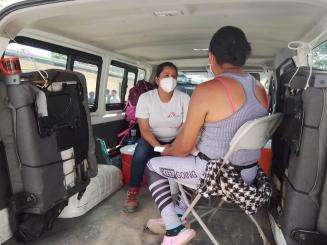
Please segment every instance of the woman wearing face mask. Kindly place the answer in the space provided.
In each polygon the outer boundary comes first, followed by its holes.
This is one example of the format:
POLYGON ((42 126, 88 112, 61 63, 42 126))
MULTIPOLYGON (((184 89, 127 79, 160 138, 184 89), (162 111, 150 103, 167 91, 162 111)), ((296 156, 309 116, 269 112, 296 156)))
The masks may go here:
MULTIPOLYGON (((161 219, 149 220, 148 227, 158 233, 166 233, 162 244, 176 245, 185 244, 195 236, 195 230, 185 228, 180 219, 186 207, 182 200, 178 200, 177 209, 172 202, 168 179, 175 179, 194 188, 200 183, 200 177, 205 172, 207 162, 204 155, 212 159, 218 159, 224 156, 228 150, 230 142, 239 128, 248 121, 267 115, 268 100, 264 87, 249 74, 243 71, 242 68, 251 52, 251 47, 243 31, 235 27, 227 26, 218 30, 212 37, 209 47, 209 58, 211 70, 214 74, 214 78, 197 86, 192 95, 187 117, 182 129, 174 141, 162 154, 167 156, 153 158, 148 162, 149 176, 149 188, 161 214, 161 219), (195 156, 197 149, 203 154, 195 156)), ((237 152, 231 157, 231 164, 242 166, 241 174, 244 182, 251 184, 257 173, 256 163, 260 156, 260 149, 256 150, 245 150, 237 152)), ((192 197, 192 190, 185 188, 188 197, 192 197)))
POLYGON ((159 146, 167 147, 174 139, 180 130, 183 123, 185 122, 188 108, 189 99, 188 95, 175 89, 177 82, 176 80, 178 72, 177 67, 172 63, 166 62, 159 65, 156 72, 156 81, 158 88, 145 93, 141 95, 138 101, 136 109, 136 115, 141 133, 141 137, 135 150, 132 161, 131 172, 131 179, 129 185, 129 189, 127 193, 124 206, 124 210, 127 212, 135 212, 139 204, 138 201, 138 191, 142 181, 145 167, 147 163, 152 157, 159 156, 160 154, 154 152, 154 147, 159 146))

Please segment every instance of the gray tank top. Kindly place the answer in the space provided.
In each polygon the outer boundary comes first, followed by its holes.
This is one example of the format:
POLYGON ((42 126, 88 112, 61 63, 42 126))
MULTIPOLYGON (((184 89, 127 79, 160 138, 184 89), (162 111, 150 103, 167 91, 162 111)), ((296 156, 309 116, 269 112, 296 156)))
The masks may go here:
MULTIPOLYGON (((212 159, 217 159, 223 157, 228 151, 230 142, 237 131, 242 125, 248 121, 265 116, 268 113, 266 108, 259 102, 255 95, 255 88, 256 80, 249 74, 222 73, 219 77, 225 76, 237 80, 243 87, 245 95, 245 100, 243 106, 227 118, 216 122, 205 123, 202 128, 201 134, 197 146, 198 149, 212 159)), ((242 166, 248 165, 252 163, 257 162, 260 156, 260 150, 241 150, 233 154, 230 161, 235 165, 242 166)), ((245 182, 251 182, 255 177, 257 170, 257 166, 251 168, 242 170, 241 174, 245 182)))

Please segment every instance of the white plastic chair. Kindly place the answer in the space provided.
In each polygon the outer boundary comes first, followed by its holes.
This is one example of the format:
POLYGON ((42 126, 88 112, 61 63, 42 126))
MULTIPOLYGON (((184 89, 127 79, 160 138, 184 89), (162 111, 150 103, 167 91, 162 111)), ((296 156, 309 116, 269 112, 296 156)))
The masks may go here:
MULTIPOLYGON (((230 144, 229 150, 224 157, 224 162, 228 162, 233 153, 237 152, 239 150, 249 150, 260 149, 264 147, 273 134, 280 124, 282 120, 282 113, 278 113, 250 121, 249 121, 239 128, 237 132, 234 136, 230 144)), ((219 210, 222 205, 224 201, 220 201, 219 205, 216 207, 211 209, 200 216, 194 209, 195 206, 201 198, 201 194, 197 194, 194 200, 190 204, 184 191, 183 186, 193 189, 197 189, 197 186, 186 185, 181 183, 177 182, 180 190, 184 201, 188 208, 181 219, 184 220, 191 212, 193 215, 195 220, 197 220, 208 236, 213 243, 213 244, 217 245, 219 244, 210 231, 201 218, 211 213, 211 217, 209 219, 219 210)), ((248 215, 251 220, 256 226, 263 240, 263 244, 269 244, 265 235, 261 228, 252 215, 248 215)))

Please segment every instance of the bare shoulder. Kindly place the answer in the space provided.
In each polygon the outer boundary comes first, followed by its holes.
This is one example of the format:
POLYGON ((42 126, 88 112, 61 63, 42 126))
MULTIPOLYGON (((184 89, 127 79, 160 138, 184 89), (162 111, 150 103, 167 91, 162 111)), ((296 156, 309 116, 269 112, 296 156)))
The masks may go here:
MULTIPOLYGON (((214 80, 210 80, 198 85, 193 94, 194 94, 195 97, 203 98, 207 101, 213 100, 217 102, 223 102, 223 101, 226 97, 226 89, 223 84, 216 79, 212 79, 214 80)), ((228 83, 231 87, 235 94, 235 97, 240 96, 242 97, 244 92, 243 91, 242 87, 237 80, 231 79, 233 78, 223 77, 222 79, 228 83)))
POLYGON ((217 89, 218 91, 221 86, 221 84, 217 82, 218 81, 214 79, 202 83, 197 86, 195 92, 197 92, 197 94, 205 95, 206 96, 212 93, 217 94, 217 89))
POLYGON ((210 101, 212 97, 212 92, 213 86, 214 86, 212 81, 206 81, 208 82, 204 82, 196 86, 196 87, 192 94, 190 102, 193 108, 194 107, 198 107, 196 108, 203 107, 207 107, 207 104, 211 102, 210 101))
POLYGON ((217 80, 215 79, 211 79, 213 80, 209 80, 198 85, 198 87, 207 88, 209 88, 217 84, 217 80))

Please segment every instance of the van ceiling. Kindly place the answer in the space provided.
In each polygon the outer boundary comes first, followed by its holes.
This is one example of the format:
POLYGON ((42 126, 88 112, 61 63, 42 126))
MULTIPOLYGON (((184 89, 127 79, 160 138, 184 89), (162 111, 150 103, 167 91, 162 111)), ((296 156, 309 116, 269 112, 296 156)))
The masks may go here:
POLYGON ((225 25, 234 25, 243 29, 252 45, 253 51, 251 58, 253 62, 258 61, 264 63, 271 62, 278 51, 287 46, 288 42, 301 39, 325 17, 327 5, 325 1, 300 0, 278 1, 218 0, 214 1, 204 0, 167 0, 163 1, 141 0, 110 1, 106 0, 79 0, 42 6, 42 13, 37 11, 39 7, 33 7, 23 15, 17 15, 15 19, 26 17, 24 21, 15 21, 23 28, 27 27, 60 35, 106 49, 154 64, 164 60, 202 60, 206 62, 207 50, 193 50, 207 48, 211 37, 218 28, 225 25), (173 15, 162 17, 155 14, 173 15))

